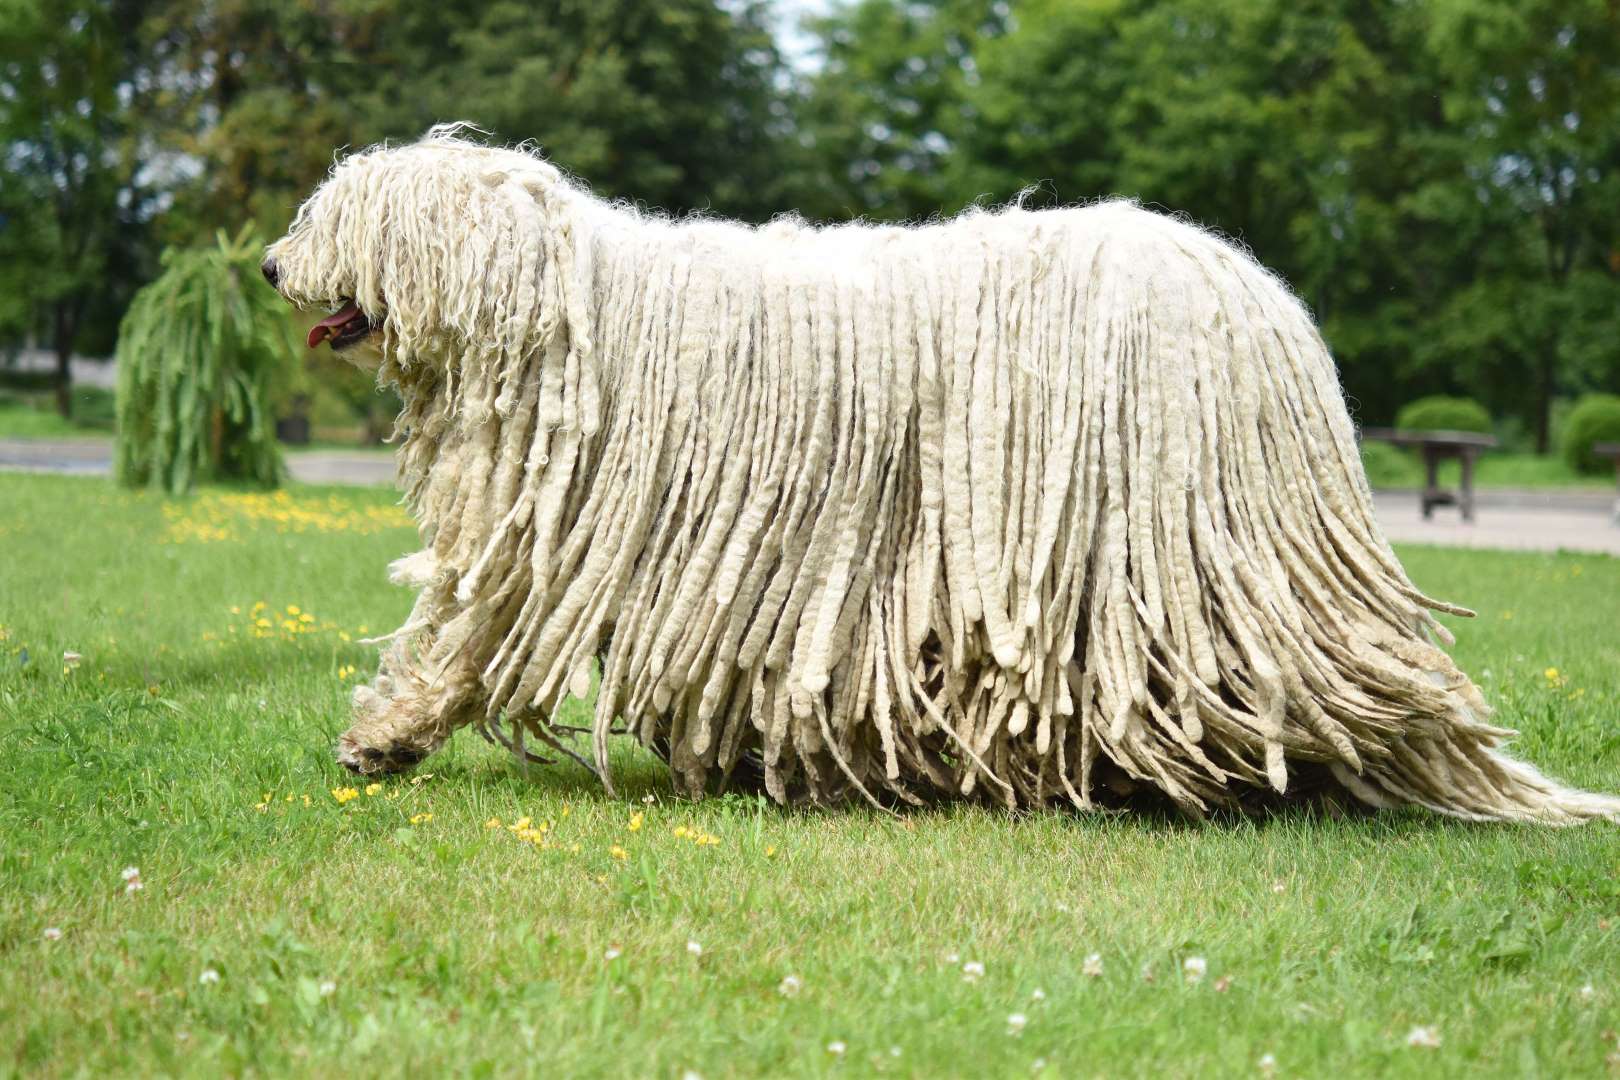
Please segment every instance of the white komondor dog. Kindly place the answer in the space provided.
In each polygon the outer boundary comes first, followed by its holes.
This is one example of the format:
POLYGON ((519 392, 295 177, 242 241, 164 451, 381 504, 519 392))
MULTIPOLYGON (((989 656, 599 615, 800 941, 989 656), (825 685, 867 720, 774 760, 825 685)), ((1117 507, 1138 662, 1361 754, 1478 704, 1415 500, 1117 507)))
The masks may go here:
POLYGON ((393 568, 422 593, 369 686, 357 689, 339 760, 365 774, 409 768, 469 722, 519 753, 539 743, 570 755, 556 715, 566 696, 596 694, 591 763, 606 784, 608 735, 623 730, 662 753, 687 792, 711 791, 743 766, 777 799, 912 801, 977 792, 1015 807, 1064 800, 1085 808, 1155 789, 1192 813, 1324 789, 1376 807, 1411 803, 1466 818, 1568 822, 1620 813, 1620 800, 1568 790, 1504 754, 1480 692, 1431 639, 1450 640, 1429 611, 1464 613, 1418 592, 1378 530, 1334 365, 1310 318, 1286 287, 1242 252, 1199 229, 1123 202, 1036 212, 1011 207, 920 227, 669 220, 598 200, 533 153, 475 145, 439 128, 417 144, 357 153, 338 164, 269 253, 264 270, 290 302, 333 310, 309 336, 360 357, 402 394, 400 472, 426 548, 393 568))

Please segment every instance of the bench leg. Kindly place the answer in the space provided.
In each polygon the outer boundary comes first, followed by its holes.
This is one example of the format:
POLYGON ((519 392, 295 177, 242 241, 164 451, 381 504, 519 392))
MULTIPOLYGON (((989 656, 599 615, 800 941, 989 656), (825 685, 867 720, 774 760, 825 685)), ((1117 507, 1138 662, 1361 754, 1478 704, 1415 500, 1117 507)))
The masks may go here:
POLYGON ((1474 454, 1466 450, 1460 456, 1461 471, 1459 500, 1462 518, 1465 522, 1472 523, 1474 519, 1473 473, 1475 458, 1474 454))
POLYGON ((1423 452, 1426 474, 1425 487, 1421 497, 1422 518, 1429 520, 1432 516, 1433 508, 1438 501, 1437 497, 1438 491, 1437 473, 1439 460, 1437 455, 1429 447, 1425 446, 1423 452))

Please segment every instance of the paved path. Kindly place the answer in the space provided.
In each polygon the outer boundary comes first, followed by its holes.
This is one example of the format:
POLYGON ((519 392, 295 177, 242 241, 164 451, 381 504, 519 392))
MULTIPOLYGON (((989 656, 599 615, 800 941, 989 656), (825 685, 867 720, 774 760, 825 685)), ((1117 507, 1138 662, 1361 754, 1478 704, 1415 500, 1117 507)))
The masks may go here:
MULTIPOLYGON (((0 471, 53 472, 86 475, 109 475, 112 467, 112 446, 110 440, 103 438, 77 439, 0 439, 0 471)), ((290 474, 298 482, 316 484, 392 484, 396 478, 393 454, 384 451, 296 450, 285 454, 290 474)))
POLYGON ((1620 556, 1620 524, 1613 519, 1614 498, 1606 494, 1568 493, 1545 499, 1533 497, 1541 493, 1476 491, 1476 522, 1463 524, 1456 508, 1437 508, 1431 521, 1422 520, 1418 492, 1376 492, 1375 507, 1380 526, 1391 541, 1465 547, 1549 551, 1562 549, 1620 556))
MULTIPOLYGON (((1374 499, 1378 518, 1387 536, 1393 541, 1467 547, 1550 551, 1562 549, 1620 556, 1620 526, 1613 522, 1614 496, 1600 492, 1481 491, 1477 495, 1476 523, 1463 525, 1455 508, 1438 508, 1432 521, 1422 520, 1416 491, 1380 491, 1374 499)), ((113 454, 108 439, 64 440, 0 439, 0 470, 41 471, 88 475, 108 475, 113 454)), ((292 476, 300 482, 331 484, 391 484, 394 479, 393 458, 381 451, 292 451, 286 456, 292 476)))

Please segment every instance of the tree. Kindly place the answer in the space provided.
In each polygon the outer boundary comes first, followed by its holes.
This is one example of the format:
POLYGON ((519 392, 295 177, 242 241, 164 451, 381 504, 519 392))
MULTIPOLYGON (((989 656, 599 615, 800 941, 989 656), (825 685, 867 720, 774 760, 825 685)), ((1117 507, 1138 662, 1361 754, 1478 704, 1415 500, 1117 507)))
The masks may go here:
POLYGON ((71 410, 69 361, 77 345, 101 351, 110 345, 110 330, 145 266, 144 231, 152 209, 137 138, 131 124, 136 57, 130 45, 141 5, 134 3, 75 4, 53 0, 13 0, 0 6, 0 158, 6 177, 0 193, 0 334, 17 335, 42 331, 56 353, 59 408, 65 417, 71 410))
POLYGON ((1620 309, 1620 96, 1620 10, 1606 0, 1434 0, 1427 45, 1444 74, 1445 147, 1459 166, 1452 184, 1427 192, 1432 215, 1462 231, 1472 263, 1436 300, 1436 333, 1417 354, 1419 365, 1450 368, 1489 387, 1494 397, 1531 405, 1537 452, 1549 450, 1554 397, 1600 386, 1620 388, 1620 361, 1614 335, 1614 312, 1620 309))
POLYGON ((1620 304, 1620 96, 1620 14, 1609 0, 1378 0, 1025 0, 984 18, 984 5, 864 0, 817 24, 828 60, 803 109, 826 205, 878 217, 923 217, 978 201, 1005 202, 1036 182, 1028 201, 1074 203, 1117 194, 1185 214, 1240 241, 1290 282, 1321 322, 1355 412, 1366 422, 1386 422, 1403 402, 1426 393, 1465 391, 1532 424, 1544 448, 1554 396, 1620 380, 1620 357, 1612 344, 1612 313, 1620 304))
POLYGON ((920 220, 962 207, 978 194, 960 185, 962 174, 952 168, 975 121, 979 53, 986 41, 1006 32, 1011 17, 1009 4, 964 0, 921 0, 911 3, 864 0, 807 23, 820 39, 821 64, 803 86, 796 143, 808 181, 802 207, 811 217, 833 219, 920 220))
POLYGON ((554 161, 584 177, 597 191, 674 211, 709 209, 758 220, 789 204, 795 175, 779 168, 773 154, 790 121, 781 64, 757 0, 722 7, 710 0, 553 0, 539 5, 503 0, 450 4, 421 0, 350 0, 332 5, 261 0, 165 0, 149 16, 142 31, 153 59, 167 74, 155 131, 166 146, 209 167, 179 189, 165 235, 179 242, 250 216, 266 234, 279 234, 300 200, 329 168, 334 152, 383 140, 413 140, 436 122, 469 120, 497 140, 537 142, 554 161))
POLYGON ((263 240, 245 227, 233 241, 220 234, 210 248, 166 250, 163 275, 137 293, 120 327, 115 475, 128 486, 152 486, 173 494, 185 494, 199 478, 235 477, 272 488, 284 474, 269 404, 273 383, 294 371, 299 353, 280 297, 260 277, 263 240))

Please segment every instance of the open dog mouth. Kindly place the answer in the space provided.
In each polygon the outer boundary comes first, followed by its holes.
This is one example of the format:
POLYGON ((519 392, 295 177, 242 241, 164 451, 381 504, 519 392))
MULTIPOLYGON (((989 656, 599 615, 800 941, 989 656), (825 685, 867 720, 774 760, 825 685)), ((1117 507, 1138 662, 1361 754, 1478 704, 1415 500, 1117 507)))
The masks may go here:
POLYGON ((307 345, 311 350, 317 347, 326 340, 334 350, 339 350, 362 340, 380 325, 364 312, 351 300, 342 305, 339 310, 317 323, 310 331, 307 338, 307 345))

